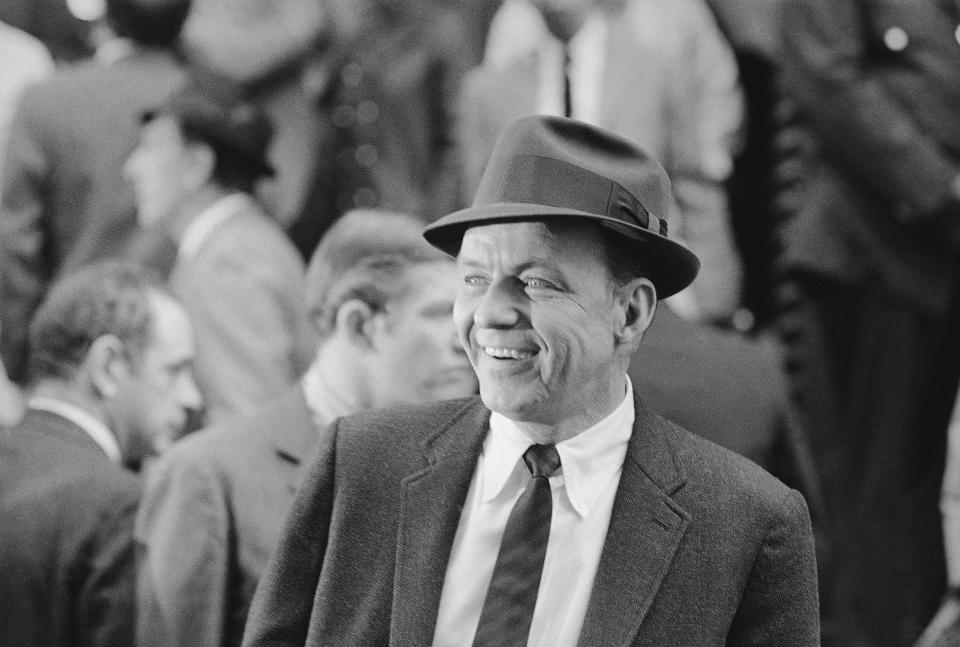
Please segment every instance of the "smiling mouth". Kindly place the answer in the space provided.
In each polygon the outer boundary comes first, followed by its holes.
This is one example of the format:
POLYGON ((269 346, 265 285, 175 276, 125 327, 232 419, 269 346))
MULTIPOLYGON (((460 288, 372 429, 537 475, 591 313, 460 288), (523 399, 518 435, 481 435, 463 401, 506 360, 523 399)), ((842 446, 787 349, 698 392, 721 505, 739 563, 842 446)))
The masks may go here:
POLYGON ((536 355, 537 351, 522 350, 506 348, 484 347, 484 353, 488 356, 496 359, 513 360, 519 360, 530 359, 536 355))

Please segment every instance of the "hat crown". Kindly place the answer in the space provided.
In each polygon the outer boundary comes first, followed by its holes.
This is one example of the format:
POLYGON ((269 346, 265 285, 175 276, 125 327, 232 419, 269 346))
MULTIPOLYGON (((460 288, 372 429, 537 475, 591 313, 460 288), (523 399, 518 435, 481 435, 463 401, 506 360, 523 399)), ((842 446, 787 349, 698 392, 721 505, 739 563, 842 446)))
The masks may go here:
POLYGON ((672 198, 670 181, 661 164, 649 154, 625 138, 588 124, 561 117, 531 116, 516 120, 505 128, 493 149, 471 207, 447 215, 427 226, 423 234, 432 245, 453 256, 457 254, 465 232, 471 227, 525 220, 555 221, 572 218, 584 219, 613 232, 617 239, 629 246, 643 265, 643 274, 653 282, 662 298, 673 294, 690 284, 698 272, 700 262, 690 250, 668 238, 666 220, 672 198))
POLYGON ((516 120, 506 127, 494 147, 473 202, 474 207, 506 202, 525 202, 577 209, 599 214, 621 205, 619 216, 634 219, 636 225, 649 228, 643 213, 629 213, 638 207, 665 224, 671 199, 671 184, 666 172, 657 160, 625 138, 584 123, 559 117, 532 116, 516 120), (633 204, 608 204, 610 200, 633 204))

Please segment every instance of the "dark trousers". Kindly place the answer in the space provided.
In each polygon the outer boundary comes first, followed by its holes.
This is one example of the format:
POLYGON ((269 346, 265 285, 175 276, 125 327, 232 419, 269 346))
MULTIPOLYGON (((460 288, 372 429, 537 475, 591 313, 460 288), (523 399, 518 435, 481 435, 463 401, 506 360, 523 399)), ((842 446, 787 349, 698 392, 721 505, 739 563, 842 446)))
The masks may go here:
POLYGON ((801 275, 793 277, 799 299, 783 318, 794 401, 809 433, 826 504, 825 527, 820 530, 828 544, 821 547, 821 588, 825 647, 892 647, 912 645, 937 608, 945 587, 941 519, 938 507, 946 444, 946 430, 957 392, 960 363, 960 308, 936 316, 886 294, 879 286, 842 284, 819 276, 801 275))

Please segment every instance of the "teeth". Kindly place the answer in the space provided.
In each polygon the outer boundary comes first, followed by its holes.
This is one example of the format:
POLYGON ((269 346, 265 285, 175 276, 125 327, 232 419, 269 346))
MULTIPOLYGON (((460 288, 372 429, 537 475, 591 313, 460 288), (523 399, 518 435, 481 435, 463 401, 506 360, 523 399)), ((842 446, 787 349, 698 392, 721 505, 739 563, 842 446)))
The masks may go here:
POLYGON ((536 353, 529 351, 524 351, 515 349, 501 348, 484 347, 484 352, 489 356, 502 359, 528 359, 534 356, 536 353))

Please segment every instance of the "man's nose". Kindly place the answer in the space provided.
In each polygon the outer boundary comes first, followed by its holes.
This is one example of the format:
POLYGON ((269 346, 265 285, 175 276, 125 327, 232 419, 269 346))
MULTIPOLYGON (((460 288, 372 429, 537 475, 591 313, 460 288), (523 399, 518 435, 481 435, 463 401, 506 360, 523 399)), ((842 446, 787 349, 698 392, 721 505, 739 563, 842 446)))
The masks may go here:
POLYGON ((194 376, 191 372, 182 376, 180 387, 180 403, 183 408, 195 411, 201 410, 203 403, 203 398, 194 376))
POLYGON ((474 313, 474 323, 481 328, 498 328, 511 327, 517 324, 521 318, 521 312, 526 296, 520 281, 508 278, 504 278, 492 282, 480 300, 474 313))

